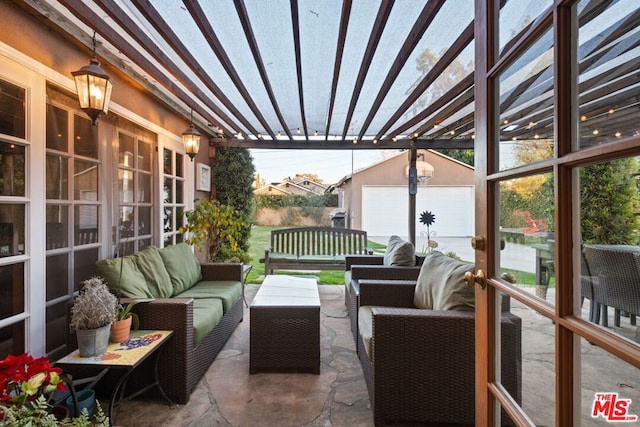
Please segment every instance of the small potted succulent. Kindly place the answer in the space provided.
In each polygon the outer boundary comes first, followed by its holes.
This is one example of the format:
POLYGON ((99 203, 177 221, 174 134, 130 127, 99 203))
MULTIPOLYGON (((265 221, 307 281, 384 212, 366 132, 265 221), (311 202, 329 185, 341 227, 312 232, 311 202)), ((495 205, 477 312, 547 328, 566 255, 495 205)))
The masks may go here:
POLYGON ((70 328, 77 334, 80 357, 89 357, 103 354, 106 350, 109 340, 111 324, 116 319, 119 307, 118 297, 111 293, 103 279, 99 277, 93 277, 82 282, 83 286, 79 294, 75 299, 71 312, 71 319, 70 328))

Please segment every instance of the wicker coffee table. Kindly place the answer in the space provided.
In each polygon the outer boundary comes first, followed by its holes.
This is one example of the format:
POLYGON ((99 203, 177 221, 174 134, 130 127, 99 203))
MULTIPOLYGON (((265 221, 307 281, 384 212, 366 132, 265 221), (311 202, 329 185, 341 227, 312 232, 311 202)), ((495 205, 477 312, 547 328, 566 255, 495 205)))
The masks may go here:
POLYGON ((312 278, 278 275, 269 275, 264 280, 250 306, 250 373, 254 374, 260 370, 308 371, 316 374, 320 374, 320 302, 316 279, 312 278))

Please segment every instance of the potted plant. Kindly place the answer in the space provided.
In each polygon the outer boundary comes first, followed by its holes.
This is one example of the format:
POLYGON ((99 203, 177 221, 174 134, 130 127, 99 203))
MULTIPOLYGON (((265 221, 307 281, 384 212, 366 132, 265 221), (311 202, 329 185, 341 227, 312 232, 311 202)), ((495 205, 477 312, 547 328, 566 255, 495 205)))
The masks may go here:
POLYGON ((110 341, 116 343, 121 343, 127 341, 129 338, 131 329, 137 330, 139 327, 139 318, 137 314, 131 311, 134 306, 142 300, 130 300, 125 304, 119 303, 117 310, 116 317, 111 326, 110 337, 110 341))
POLYGON ((53 406, 53 395, 56 390, 65 391, 70 380, 63 375, 60 368, 52 367, 46 357, 34 358, 29 354, 25 353, 17 356, 11 355, 0 361, 0 425, 21 426, 108 426, 110 421, 106 418, 99 407, 96 411, 96 415, 93 420, 87 413, 83 413, 74 418, 70 418, 65 406, 53 406), (61 413, 55 410, 61 408, 65 410, 61 413))
POLYGON ((103 279, 99 277, 93 277, 82 282, 83 286, 72 307, 70 328, 77 333, 79 353, 81 357, 89 357, 103 354, 106 350, 109 340, 111 324, 116 319, 119 303, 115 295, 111 293, 103 279))

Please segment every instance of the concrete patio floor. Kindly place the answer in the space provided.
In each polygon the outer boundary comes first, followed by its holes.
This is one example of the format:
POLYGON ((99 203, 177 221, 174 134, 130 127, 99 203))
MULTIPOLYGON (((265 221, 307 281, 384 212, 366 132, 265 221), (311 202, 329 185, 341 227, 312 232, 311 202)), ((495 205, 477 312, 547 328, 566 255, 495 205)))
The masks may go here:
MULTIPOLYGON (((117 425, 128 426, 337 426, 371 426, 373 422, 366 386, 356 352, 344 303, 343 285, 319 285, 321 303, 321 375, 302 373, 267 373, 249 374, 249 309, 245 307, 244 318, 192 394, 189 403, 171 408, 160 400, 154 401, 139 399, 123 403, 118 412, 117 425)), ((245 294, 249 305, 260 285, 247 285, 245 294)))
MULTIPOLYGON (((321 375, 301 373, 267 373, 249 374, 249 309, 245 308, 245 317, 192 394, 189 403, 171 408, 161 400, 138 399, 123 403, 118 412, 117 426, 180 426, 197 427, 220 426, 283 426, 336 426, 373 426, 373 419, 365 383, 357 356, 344 303, 343 285, 320 285, 321 311, 321 375)), ((555 376, 554 325, 547 319, 525 307, 516 301, 512 301, 511 311, 522 318, 522 404, 538 426, 552 426, 555 403, 554 392, 555 376)), ((602 418, 595 419, 589 416, 595 392, 618 392, 621 398, 631 399, 630 413, 640 415, 640 375, 636 369, 583 340, 580 344, 582 356, 582 406, 579 411, 582 426, 610 425, 602 418)), ((628 319, 623 319, 622 328, 615 328, 614 332, 638 340, 638 327, 629 325, 628 319)), ((250 303, 260 285, 246 285, 246 299, 250 303)), ((588 317, 588 300, 582 310, 584 318, 588 317)), ((553 300, 554 292, 551 288, 547 300, 553 300)))

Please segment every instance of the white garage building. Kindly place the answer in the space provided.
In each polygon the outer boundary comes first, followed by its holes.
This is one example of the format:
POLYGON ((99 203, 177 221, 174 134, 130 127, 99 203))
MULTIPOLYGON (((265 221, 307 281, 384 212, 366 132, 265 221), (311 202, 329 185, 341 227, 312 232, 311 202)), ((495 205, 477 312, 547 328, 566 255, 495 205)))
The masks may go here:
MULTIPOLYGON (((396 235, 408 237, 409 200, 407 175, 408 153, 402 152, 395 156, 363 169, 357 171, 341 180, 334 188, 340 193, 340 204, 345 210, 347 227, 366 230, 370 237, 396 235)), ((474 235, 474 168, 432 150, 418 150, 418 162, 424 161, 433 167, 433 174, 426 184, 419 185, 416 197, 416 234, 426 233, 426 227, 420 223, 420 214, 425 211, 429 211, 435 215, 435 223, 429 228, 440 237, 466 237, 474 235)))

